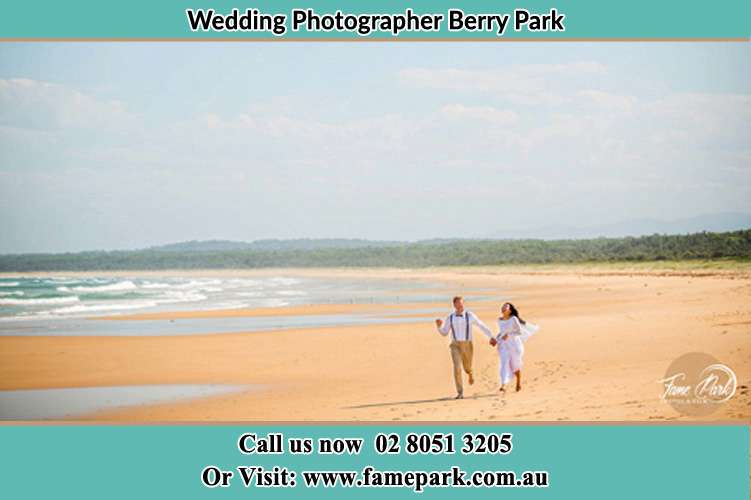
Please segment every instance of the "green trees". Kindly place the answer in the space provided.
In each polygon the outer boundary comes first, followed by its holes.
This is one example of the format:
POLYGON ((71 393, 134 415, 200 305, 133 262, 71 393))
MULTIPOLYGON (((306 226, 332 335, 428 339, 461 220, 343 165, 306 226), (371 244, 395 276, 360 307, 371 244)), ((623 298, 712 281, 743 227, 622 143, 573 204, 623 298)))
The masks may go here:
POLYGON ((162 248, 131 251, 89 252, 58 254, 17 254, 0 256, 0 271, 8 272, 39 271, 80 271, 187 269, 217 269, 283 267, 353 267, 357 266, 404 267, 561 263, 719 259, 726 258, 751 259, 751 229, 733 232, 713 233, 706 232, 684 235, 659 235, 619 238, 603 238, 584 240, 479 240, 427 241, 412 243, 379 243, 341 246, 323 245, 319 247, 294 248, 209 250, 166 250, 162 248))

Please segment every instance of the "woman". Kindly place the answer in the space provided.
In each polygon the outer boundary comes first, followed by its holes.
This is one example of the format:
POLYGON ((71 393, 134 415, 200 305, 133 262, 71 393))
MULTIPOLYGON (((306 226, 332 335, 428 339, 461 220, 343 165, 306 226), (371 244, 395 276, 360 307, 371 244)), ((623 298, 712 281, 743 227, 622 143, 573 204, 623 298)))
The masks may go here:
POLYGON ((500 359, 500 370, 501 386, 500 391, 504 393, 506 384, 512 380, 512 375, 516 376, 516 391, 521 391, 521 369, 523 364, 524 342, 540 328, 535 325, 529 324, 520 317, 516 308, 512 303, 506 302, 501 309, 501 316, 498 320, 499 332, 496 336, 490 340, 490 344, 497 347, 500 359))

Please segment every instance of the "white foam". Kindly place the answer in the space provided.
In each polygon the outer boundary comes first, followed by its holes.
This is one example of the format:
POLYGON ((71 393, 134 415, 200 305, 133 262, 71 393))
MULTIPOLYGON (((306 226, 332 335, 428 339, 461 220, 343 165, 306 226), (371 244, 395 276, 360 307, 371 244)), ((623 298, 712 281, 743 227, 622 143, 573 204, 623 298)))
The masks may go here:
POLYGON ((182 289, 199 288, 203 288, 203 287, 220 285, 222 281, 214 279, 215 280, 203 280, 199 281, 195 280, 192 280, 188 282, 175 285, 174 288, 182 289))
POLYGON ((19 285, 21 283, 17 282, 0 282, 0 287, 15 287, 19 285))
POLYGON ((58 304, 75 303, 80 302, 78 296, 70 296, 66 297, 41 298, 33 299, 0 299, 0 305, 45 305, 58 304))
POLYGON ((44 280, 46 281, 57 284, 71 284, 80 283, 81 281, 82 280, 78 280, 64 277, 55 277, 44 280))
POLYGON ((288 306, 289 302, 283 300, 271 298, 272 299, 267 299, 260 301, 260 306, 263 307, 281 307, 288 306))
POLYGON ((0 304, 19 307, 19 311, 13 313, 13 318, 32 317, 38 319, 44 317, 57 318, 104 314, 115 311, 150 308, 169 308, 171 304, 204 309, 221 309, 251 307, 282 307, 313 293, 307 291, 304 279, 278 275, 273 277, 254 279, 241 277, 231 278, 197 277, 153 277, 147 279, 120 277, 77 278, 69 276, 62 276, 51 278, 40 278, 36 280, 53 292, 49 298, 34 298, 35 292, 26 291, 23 298, 26 280, 0 283, 5 289, 0 288, 0 304), (94 294, 102 294, 101 300, 94 300, 94 294), (53 305, 53 307, 38 307, 42 305, 53 305), (8 288, 18 285, 19 289, 8 288))
POLYGON ((233 288, 244 287, 257 287, 263 283, 259 280, 245 279, 236 278, 234 279, 227 280, 224 284, 229 286, 233 288))
POLYGON ((145 281, 147 282, 142 283, 141 287, 145 289, 164 289, 169 288, 175 286, 167 283, 162 283, 156 282, 158 283, 151 282, 145 281))
POLYGON ((287 286, 294 285, 300 283, 300 280, 292 278, 280 277, 274 277, 268 281, 274 285, 287 286))
POLYGON ((123 291, 134 290, 138 288, 136 284, 129 280, 124 281, 112 284, 96 286, 79 286, 71 288, 73 291, 82 292, 100 292, 119 291, 123 291))
POLYGON ((141 288, 146 289, 172 289, 181 290, 192 289, 210 292, 220 292, 224 289, 218 286, 223 283, 219 280, 190 280, 192 281, 181 283, 174 283, 150 282, 147 281, 141 284, 141 288))
POLYGON ((89 305, 79 305, 60 308, 46 312, 55 315, 60 315, 86 313, 110 311, 126 310, 139 309, 151 307, 154 307, 158 304, 155 302, 140 302, 136 303, 95 304, 89 305))
POLYGON ((205 309, 208 310, 217 310, 236 309, 240 309, 248 307, 248 304, 244 302, 232 301, 222 302, 216 303, 205 309))
POLYGON ((177 291, 166 291, 163 296, 155 301, 159 304, 164 304, 188 302, 197 302, 205 300, 208 298, 206 295, 192 291, 187 292, 177 291))

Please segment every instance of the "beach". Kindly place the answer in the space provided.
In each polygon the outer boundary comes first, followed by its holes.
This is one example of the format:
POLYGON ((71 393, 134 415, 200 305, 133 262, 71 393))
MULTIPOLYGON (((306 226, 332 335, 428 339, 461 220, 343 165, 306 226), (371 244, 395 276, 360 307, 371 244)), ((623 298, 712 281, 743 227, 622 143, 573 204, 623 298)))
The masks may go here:
POLYGON ((537 267, 466 268, 405 270, 349 269, 173 272, 181 276, 288 276, 391 280, 405 283, 399 303, 331 303, 233 309, 163 311, 103 316, 88 321, 106 330, 107 321, 132 322, 133 328, 145 321, 178 321, 191 318, 249 320, 258 317, 368 315, 388 314, 390 321, 245 331, 182 335, 30 336, 14 335, 0 336, 0 391, 178 384, 206 384, 236 388, 222 394, 103 409, 70 418, 77 420, 136 422, 219 421, 539 421, 750 420, 751 414, 751 274, 745 269, 618 268, 610 266, 537 267), (437 333, 432 319, 448 315, 452 295, 471 296, 466 305, 494 330, 501 302, 512 299, 524 317, 542 328, 526 345, 522 392, 498 393, 498 356, 478 329, 474 331, 476 384, 465 387, 465 400, 455 401, 448 340, 437 333), (734 371, 739 386, 734 397, 703 418, 684 415, 660 399, 666 370, 672 361, 689 351, 709 353, 734 371), (428 284, 431 300, 410 301, 410 284, 420 282, 423 296, 428 284))

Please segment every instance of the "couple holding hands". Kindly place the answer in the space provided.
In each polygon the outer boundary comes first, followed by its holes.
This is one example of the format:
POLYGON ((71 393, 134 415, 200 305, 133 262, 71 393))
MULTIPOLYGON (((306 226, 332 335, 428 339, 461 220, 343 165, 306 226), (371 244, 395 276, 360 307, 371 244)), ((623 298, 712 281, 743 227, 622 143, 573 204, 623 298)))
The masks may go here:
POLYGON ((444 336, 451 334, 450 348, 457 394, 456 399, 463 399, 463 384, 462 371, 467 372, 469 385, 475 383, 472 368, 473 349, 472 338, 472 327, 477 326, 489 339, 490 345, 496 347, 499 355, 500 363, 500 374, 501 386, 500 391, 505 391, 505 386, 516 376, 516 391, 521 391, 521 372, 525 341, 540 328, 535 325, 528 323, 521 319, 515 306, 509 302, 504 303, 501 309, 501 315, 498 319, 499 332, 495 335, 473 312, 464 309, 463 297, 457 296, 453 298, 454 311, 444 320, 436 319, 435 323, 439 333, 444 336))

